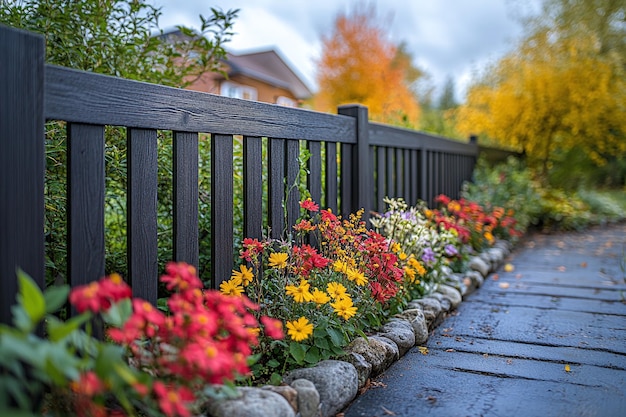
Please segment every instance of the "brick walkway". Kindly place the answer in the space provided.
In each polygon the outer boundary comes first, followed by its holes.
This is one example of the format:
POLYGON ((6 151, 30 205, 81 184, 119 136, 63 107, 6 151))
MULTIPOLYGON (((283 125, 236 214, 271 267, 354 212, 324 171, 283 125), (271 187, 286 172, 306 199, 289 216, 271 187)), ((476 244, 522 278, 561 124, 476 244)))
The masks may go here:
POLYGON ((536 234, 525 239, 507 260, 515 266, 515 271, 507 273, 501 270, 487 279, 483 287, 466 299, 459 308, 434 331, 427 344, 430 353, 423 356, 416 347, 375 380, 377 384, 358 397, 345 412, 345 417, 371 416, 569 416, 626 416, 626 274, 619 265, 626 254, 626 224, 592 228, 586 232, 548 235, 536 234))

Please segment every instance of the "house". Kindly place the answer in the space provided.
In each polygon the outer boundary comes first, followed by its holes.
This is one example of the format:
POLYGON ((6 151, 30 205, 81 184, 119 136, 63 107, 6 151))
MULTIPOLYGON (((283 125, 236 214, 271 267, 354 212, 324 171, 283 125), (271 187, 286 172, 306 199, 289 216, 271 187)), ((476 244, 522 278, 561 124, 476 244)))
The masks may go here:
POLYGON ((311 97, 312 93, 303 81, 274 48, 255 52, 240 54, 228 53, 224 62, 227 78, 218 73, 205 73, 187 88, 198 91, 202 91, 230 97, 252 100, 293 107, 297 107, 305 100, 311 97))
MULTIPOLYGON (((277 50, 271 48, 254 52, 237 54, 229 52, 223 61, 226 78, 223 74, 210 72, 204 73, 192 82, 187 88, 193 90, 205 92, 231 97, 257 101, 293 107, 299 107, 301 103, 312 96, 312 92, 297 73, 290 66, 277 50)), ((166 40, 176 41, 188 36, 177 30, 159 35, 166 40)))

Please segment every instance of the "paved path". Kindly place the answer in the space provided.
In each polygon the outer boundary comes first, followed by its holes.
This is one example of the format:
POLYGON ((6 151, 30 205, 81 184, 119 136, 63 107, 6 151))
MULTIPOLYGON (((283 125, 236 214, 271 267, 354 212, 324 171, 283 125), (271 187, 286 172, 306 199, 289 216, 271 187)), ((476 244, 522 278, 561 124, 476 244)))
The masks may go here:
POLYGON ((507 261, 516 266, 513 272, 500 271, 486 280, 484 286, 465 300, 433 333, 427 344, 430 353, 423 355, 415 347, 375 381, 375 386, 359 396, 345 412, 345 417, 370 416, 542 416, 626 416, 626 273, 620 268, 620 261, 626 254, 626 224, 591 229, 582 234, 533 235, 520 244, 507 261))

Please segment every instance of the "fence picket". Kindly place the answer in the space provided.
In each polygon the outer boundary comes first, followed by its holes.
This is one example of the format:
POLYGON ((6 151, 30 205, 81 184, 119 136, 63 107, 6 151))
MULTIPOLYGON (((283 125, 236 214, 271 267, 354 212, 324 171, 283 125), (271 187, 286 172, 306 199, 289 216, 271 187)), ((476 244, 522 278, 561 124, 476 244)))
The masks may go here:
POLYGON ((157 250, 158 246, 157 237, 157 131, 153 129, 145 129, 129 128, 127 134, 128 159, 127 232, 128 267, 129 279, 135 296, 156 304, 158 284, 157 250))

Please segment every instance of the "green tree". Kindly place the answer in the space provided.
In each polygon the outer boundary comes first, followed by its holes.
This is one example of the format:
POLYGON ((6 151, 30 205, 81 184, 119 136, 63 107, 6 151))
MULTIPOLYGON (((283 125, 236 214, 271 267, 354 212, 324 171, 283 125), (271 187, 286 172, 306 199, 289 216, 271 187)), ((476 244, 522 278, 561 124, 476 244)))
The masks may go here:
MULTIPOLYGON (((157 23, 161 10, 144 0, 0 0, 0 23, 44 34, 46 41, 46 62, 53 64, 132 79, 183 88, 204 72, 221 70, 220 61, 226 54, 222 46, 232 38, 232 27, 238 11, 211 8, 209 17, 200 16, 200 32, 179 25, 180 36, 165 36, 157 23)), ((46 132, 46 181, 45 186, 47 275, 49 280, 64 281, 66 273, 66 138, 64 123, 50 122, 46 132)), ((118 272, 126 276, 126 198, 126 137, 124 128, 106 127, 106 170, 107 188, 105 213, 107 272, 118 272)), ((159 207, 159 259, 161 263, 171 258, 171 212, 172 208, 171 177, 171 132, 159 132, 159 207)), ((208 140, 200 140, 201 168, 209 161, 208 140)), ((211 218, 202 214, 200 221, 201 234, 207 234, 211 218)), ((204 191, 201 195, 201 210, 207 211, 208 197, 204 191)), ((207 264, 208 251, 204 251, 202 261, 207 264)), ((208 175, 208 170, 201 169, 201 174, 208 175)), ((202 177, 201 182, 206 183, 207 178, 202 177)), ((207 238, 200 243, 206 245, 207 238)))

